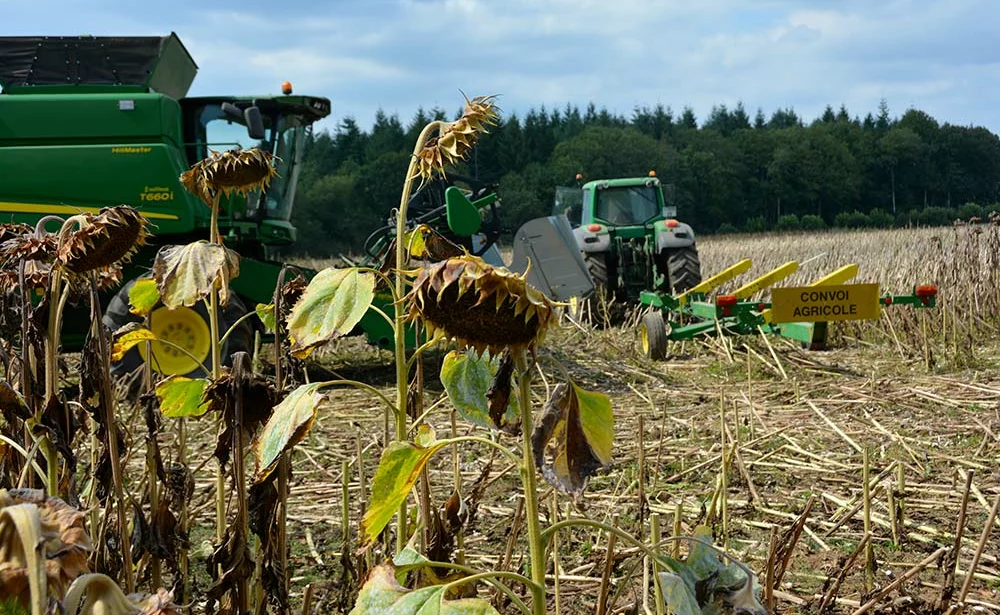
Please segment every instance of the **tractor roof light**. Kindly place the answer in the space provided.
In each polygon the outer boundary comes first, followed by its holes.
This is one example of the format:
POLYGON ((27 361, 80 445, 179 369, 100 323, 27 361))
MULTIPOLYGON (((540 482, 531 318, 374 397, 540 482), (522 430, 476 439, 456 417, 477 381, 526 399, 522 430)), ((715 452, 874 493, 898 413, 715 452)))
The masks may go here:
POLYGON ((666 227, 671 228, 676 228, 679 226, 679 222, 675 219, 668 219, 665 223, 666 227))
POLYGON ((915 295, 922 298, 936 296, 937 292, 937 287, 934 285, 918 285, 915 289, 915 295))
POLYGON ((733 306, 737 304, 738 298, 734 295, 721 295, 716 297, 716 305, 719 307, 729 307, 733 306))
POLYGON ((282 92, 285 95, 292 95, 293 90, 292 84, 288 81, 284 81, 281 86, 282 92))
POLYGON ((649 177, 656 177, 656 173, 655 170, 650 170, 648 174, 649 177))
POLYGON ((587 226, 587 230, 595 233, 600 231, 604 228, 599 224, 590 224, 587 226))

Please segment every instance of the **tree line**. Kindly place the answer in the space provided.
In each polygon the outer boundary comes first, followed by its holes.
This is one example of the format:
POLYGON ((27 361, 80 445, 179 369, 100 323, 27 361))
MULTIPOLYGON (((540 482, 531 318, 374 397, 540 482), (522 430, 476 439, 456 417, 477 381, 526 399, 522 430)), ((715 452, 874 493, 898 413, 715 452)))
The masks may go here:
MULTIPOLYGON (((585 180, 645 175, 653 169, 665 184, 672 184, 679 217, 700 233, 950 224, 956 219, 983 218, 1000 207, 1000 137, 983 127, 952 125, 914 108, 895 118, 884 99, 874 113, 852 117, 846 108, 827 107, 819 117, 808 123, 791 108, 778 109, 768 116, 759 109, 752 118, 742 106, 717 105, 701 123, 689 107, 677 114, 663 106, 636 108, 628 118, 591 105, 582 110, 570 104, 561 109, 532 109, 522 117, 510 113, 481 140, 464 167, 455 171, 499 186, 504 227, 512 231, 525 221, 550 213, 556 186, 575 185, 577 173, 585 180)), ((432 119, 451 119, 443 109, 422 110, 405 126, 397 116, 378 111, 371 130, 362 130, 353 118, 344 118, 335 130, 317 132, 308 136, 293 221, 300 231, 295 251, 318 256, 358 251, 369 233, 383 225, 398 201, 410 155, 419 131, 432 119)))

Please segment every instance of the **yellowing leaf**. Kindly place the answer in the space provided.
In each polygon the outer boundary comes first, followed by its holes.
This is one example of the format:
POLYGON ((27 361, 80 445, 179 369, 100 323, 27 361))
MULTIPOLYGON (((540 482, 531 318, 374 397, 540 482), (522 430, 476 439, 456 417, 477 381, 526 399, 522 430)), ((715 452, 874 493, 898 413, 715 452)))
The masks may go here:
POLYGON ((456 600, 446 600, 446 585, 434 585, 415 590, 410 590, 400 585, 396 579, 394 566, 390 564, 380 564, 371 570, 359 592, 357 600, 349 615, 382 615, 390 613, 394 615, 500 615, 487 601, 477 598, 468 598, 456 600))
POLYGON ((256 475, 253 482, 259 483, 266 479, 276 467, 281 454, 290 449, 303 440, 308 433, 315 419, 318 409, 325 396, 319 392, 323 383, 313 383, 299 386, 275 407, 267 422, 256 435, 251 444, 256 463, 256 475))
POLYGON ((148 316, 159 301, 159 292, 155 280, 151 279, 140 279, 130 288, 129 293, 130 312, 138 316, 143 317, 148 316))
POLYGON ((237 253, 223 246, 205 241, 199 241, 184 245, 165 246, 158 251, 153 264, 153 275, 163 304, 169 308, 181 306, 192 306, 209 295, 213 283, 219 290, 220 304, 224 305, 228 302, 230 281, 239 276, 239 257, 237 253))
POLYGON ((374 298, 375 279, 372 273, 362 273, 356 268, 344 269, 329 268, 320 272, 313 278, 288 317, 288 331, 292 341, 291 352, 298 358, 305 358, 316 347, 338 337, 346 335, 355 327, 368 310, 374 298))
MULTIPOLYGON (((498 373, 498 360, 490 357, 485 352, 481 357, 469 351, 458 351, 452 350, 445 356, 440 372, 440 379, 451 402, 459 414, 471 422, 483 427, 509 430, 518 424, 519 416, 517 400, 515 396, 507 395, 502 413, 492 408, 488 397, 491 390, 491 383, 498 373)), ((510 374, 507 374, 507 386, 509 391, 510 374)))
POLYGON ((256 313, 268 332, 273 333, 275 330, 275 308, 274 304, 260 304, 258 303, 255 308, 256 313))
POLYGON ((154 333, 148 329, 139 326, 135 326, 120 335, 116 331, 116 338, 113 344, 111 352, 111 361, 114 362, 120 361, 128 351, 138 344, 148 341, 156 341, 157 339, 154 333))
POLYGON ((370 506, 366 511, 361 523, 362 537, 362 545, 370 544, 381 532, 407 496, 418 478, 421 471, 433 454, 444 445, 439 442, 434 442, 426 432, 421 440, 427 445, 422 446, 408 442, 393 442, 383 450, 379 465, 372 482, 370 506))
POLYGON ((614 433, 613 415, 609 398, 604 394, 585 391, 574 384, 561 383, 555 389, 546 404, 544 413, 532 436, 532 446, 537 466, 547 480, 559 490, 577 497, 582 494, 589 477, 611 462, 611 452, 614 433))
POLYGON ((156 385, 155 394, 160 402, 161 413, 167 418, 199 417, 209 410, 209 403, 203 399, 204 393, 209 382, 205 379, 192 379, 180 376, 172 376, 156 385))

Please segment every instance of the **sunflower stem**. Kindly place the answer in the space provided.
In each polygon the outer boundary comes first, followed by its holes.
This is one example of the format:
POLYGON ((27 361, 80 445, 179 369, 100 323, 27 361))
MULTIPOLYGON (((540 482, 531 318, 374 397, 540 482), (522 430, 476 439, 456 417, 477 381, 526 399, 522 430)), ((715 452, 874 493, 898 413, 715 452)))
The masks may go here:
POLYGON ((545 615, 546 602, 545 593, 545 546, 539 521, 535 461, 532 446, 533 420, 531 392, 531 383, 532 373, 527 364, 526 349, 514 350, 514 360, 519 376, 518 398, 522 427, 522 457, 520 471, 525 501, 525 512, 529 549, 532 585, 530 589, 532 596, 532 615, 545 615))
MULTIPOLYGON (((221 373, 221 352, 219 336, 218 309, 218 295, 216 285, 213 281, 209 294, 209 316, 212 360, 212 380, 218 379, 221 373)), ((221 547, 225 537, 226 523, 225 470, 220 460, 217 467, 216 478, 216 536, 217 542, 221 547)), ((212 212, 210 230, 210 243, 221 245, 218 227, 218 218, 220 202, 219 194, 216 194, 211 207, 212 212)), ((222 422, 225 418, 220 415, 218 429, 223 429, 222 422)), ((221 564, 217 569, 220 576, 223 572, 221 564)))
MULTIPOLYGON (((407 361, 405 343, 405 326, 402 299, 404 295, 404 281, 403 272, 406 261, 406 252, 403 240, 406 229, 406 215, 419 155, 430 136, 443 124, 439 121, 434 121, 427 124, 418 136, 407 171, 397 215, 396 226, 396 242, 394 326, 397 396, 395 409, 396 439, 401 442, 407 438, 407 404, 409 367, 407 361)), ((397 514, 397 533, 396 540, 397 554, 405 548, 407 541, 407 503, 404 499, 397 514)))

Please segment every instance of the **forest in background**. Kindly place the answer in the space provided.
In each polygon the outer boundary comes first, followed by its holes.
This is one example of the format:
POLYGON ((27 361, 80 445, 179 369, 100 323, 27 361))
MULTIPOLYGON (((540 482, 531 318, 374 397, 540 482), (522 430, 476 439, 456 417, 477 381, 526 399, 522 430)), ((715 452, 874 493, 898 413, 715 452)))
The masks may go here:
MULTIPOLYGON (((1000 137, 983 127, 952 125, 914 108, 895 118, 884 99, 874 113, 852 117, 846 108, 828 106, 819 117, 808 123, 791 108, 776 110, 768 117, 759 109, 752 118, 740 103, 734 109, 719 104, 701 123, 689 107, 678 114, 663 106, 636 108, 629 118, 590 105, 582 111, 572 105, 558 110, 532 109, 523 118, 511 113, 482 138, 461 173, 499 186, 503 226, 512 232, 526 220, 551 213, 555 187, 575 185, 578 172, 587 180, 644 175, 653 169, 665 184, 673 184, 679 219, 692 224, 697 234, 950 224, 957 219, 984 218, 1000 206, 1000 137)), ((358 251, 368 234, 385 223, 390 211, 397 206, 410 155, 419 131, 431 119, 450 119, 442 109, 420 112, 405 126, 396 115, 378 112, 371 130, 362 130, 353 118, 344 118, 333 132, 321 131, 309 136, 292 220, 300 234, 294 252, 319 257, 358 251)))

